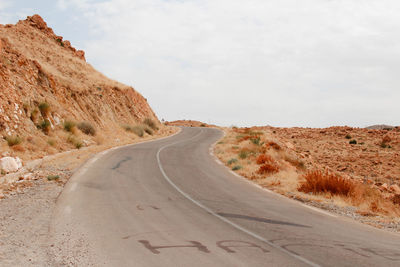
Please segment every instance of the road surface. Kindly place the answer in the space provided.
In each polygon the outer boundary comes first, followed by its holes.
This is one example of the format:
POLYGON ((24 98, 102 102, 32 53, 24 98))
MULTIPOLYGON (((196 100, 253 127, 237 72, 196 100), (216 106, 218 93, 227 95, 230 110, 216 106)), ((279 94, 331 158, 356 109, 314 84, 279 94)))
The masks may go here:
POLYGON ((115 149, 94 158, 79 171, 69 182, 59 198, 51 229, 53 243, 51 256, 54 265, 68 264, 102 266, 400 266, 400 236, 380 230, 309 208, 297 202, 263 190, 234 175, 216 161, 210 153, 210 146, 222 137, 222 132, 216 129, 202 128, 183 128, 181 133, 169 138, 115 149))

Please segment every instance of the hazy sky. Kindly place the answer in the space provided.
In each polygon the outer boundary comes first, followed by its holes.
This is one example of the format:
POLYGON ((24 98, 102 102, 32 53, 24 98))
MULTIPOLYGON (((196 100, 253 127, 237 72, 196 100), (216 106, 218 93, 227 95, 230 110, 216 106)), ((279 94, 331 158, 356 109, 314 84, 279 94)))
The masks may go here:
POLYGON ((400 0, 230 0, 82 0, 34 1, 0 0, 0 23, 15 23, 19 20, 36 13, 40 14, 55 32, 71 42, 76 48, 85 50, 87 61, 106 75, 134 87, 145 96, 159 117, 167 120, 184 119, 195 119, 222 125, 258 125, 322 127, 334 125, 346 125, 362 127, 380 123, 400 125, 400 0))

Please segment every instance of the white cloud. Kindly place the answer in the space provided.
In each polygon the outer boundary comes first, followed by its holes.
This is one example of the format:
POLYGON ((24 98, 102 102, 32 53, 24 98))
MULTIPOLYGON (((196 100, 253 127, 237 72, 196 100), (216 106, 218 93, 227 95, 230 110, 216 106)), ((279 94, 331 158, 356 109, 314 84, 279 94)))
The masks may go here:
MULTIPOLYGON (((400 97, 398 68, 400 60, 400 28, 400 2, 393 0, 380 1, 370 0, 283 0, 277 1, 251 0, 247 1, 217 0, 189 1, 167 0, 116 0, 99 2, 74 0, 67 3, 78 9, 90 23, 91 32, 85 48, 89 60, 99 69, 114 78, 133 85, 148 98, 158 115, 167 119, 190 118, 225 124, 258 124, 327 126, 333 124, 346 124, 363 126, 374 123, 385 123, 400 124, 398 117, 400 106, 396 103, 400 97)), ((67 8, 65 2, 60 0, 58 6, 67 8)))

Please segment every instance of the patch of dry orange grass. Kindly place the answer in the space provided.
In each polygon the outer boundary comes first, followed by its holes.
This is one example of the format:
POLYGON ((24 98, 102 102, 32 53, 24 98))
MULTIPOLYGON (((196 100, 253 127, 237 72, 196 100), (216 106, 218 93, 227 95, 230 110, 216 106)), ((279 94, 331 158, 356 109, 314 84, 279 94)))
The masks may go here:
POLYGON ((259 169, 257 171, 258 174, 271 174, 278 173, 280 169, 279 170, 279 166, 275 163, 266 163, 262 165, 261 165, 259 169))
POLYGON ((355 184, 351 181, 333 173, 325 172, 318 170, 310 171, 303 175, 304 181, 299 185, 298 191, 308 193, 329 193, 333 195, 337 195, 348 196, 353 192, 355 188, 355 184))
POLYGON ((359 213, 365 215, 375 215, 375 213, 392 216, 396 216, 400 215, 400 206, 394 200, 386 199, 380 191, 367 185, 344 178, 337 174, 316 170, 312 170, 303 175, 304 180, 300 184, 297 191, 301 192, 319 194, 325 194, 325 197, 338 196, 348 203, 359 207, 359 213))

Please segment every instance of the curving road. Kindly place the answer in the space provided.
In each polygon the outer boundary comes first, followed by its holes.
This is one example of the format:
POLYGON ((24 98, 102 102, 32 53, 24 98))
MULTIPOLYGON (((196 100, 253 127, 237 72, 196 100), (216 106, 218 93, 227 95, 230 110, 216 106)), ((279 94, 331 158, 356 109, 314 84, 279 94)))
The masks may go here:
POLYGON ((183 128, 181 133, 166 139, 124 147, 100 154, 87 163, 70 181, 59 198, 51 229, 52 250, 49 255, 53 265, 134 266, 400 266, 400 236, 379 230, 305 206, 297 202, 263 190, 236 176, 215 161, 209 152, 210 146, 222 136, 222 131, 205 128, 183 128))

